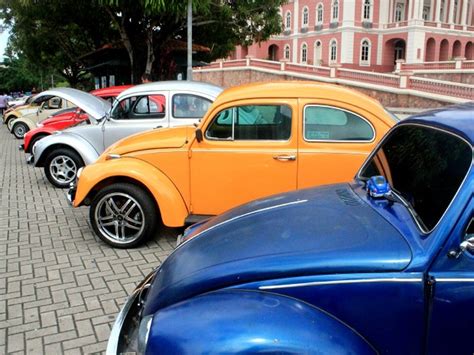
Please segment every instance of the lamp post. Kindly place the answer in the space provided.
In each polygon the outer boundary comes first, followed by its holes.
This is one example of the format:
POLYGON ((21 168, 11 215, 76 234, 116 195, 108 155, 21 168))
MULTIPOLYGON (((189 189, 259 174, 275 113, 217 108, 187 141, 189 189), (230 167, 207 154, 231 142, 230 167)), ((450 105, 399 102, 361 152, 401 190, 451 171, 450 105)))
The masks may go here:
POLYGON ((187 80, 191 81, 192 79, 192 0, 188 0, 187 17, 187 77, 186 75, 187 80))

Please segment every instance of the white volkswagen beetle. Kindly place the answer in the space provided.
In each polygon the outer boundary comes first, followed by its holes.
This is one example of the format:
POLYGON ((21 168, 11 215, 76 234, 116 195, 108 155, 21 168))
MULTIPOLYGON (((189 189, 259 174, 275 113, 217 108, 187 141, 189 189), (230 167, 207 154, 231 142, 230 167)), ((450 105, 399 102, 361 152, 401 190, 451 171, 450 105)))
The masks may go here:
POLYGON ((195 124, 202 118, 210 105, 221 92, 222 88, 208 83, 184 81, 165 81, 138 85, 124 91, 117 98, 112 107, 109 103, 90 94, 72 88, 60 88, 45 91, 39 95, 52 95, 60 97, 73 103, 82 109, 90 116, 89 120, 73 127, 44 138, 39 141, 33 146, 32 153, 27 162, 37 167, 42 167, 49 181, 55 186, 61 188, 67 187, 75 180, 77 172, 81 166, 93 163, 106 148, 120 139, 135 133, 155 128, 195 124))

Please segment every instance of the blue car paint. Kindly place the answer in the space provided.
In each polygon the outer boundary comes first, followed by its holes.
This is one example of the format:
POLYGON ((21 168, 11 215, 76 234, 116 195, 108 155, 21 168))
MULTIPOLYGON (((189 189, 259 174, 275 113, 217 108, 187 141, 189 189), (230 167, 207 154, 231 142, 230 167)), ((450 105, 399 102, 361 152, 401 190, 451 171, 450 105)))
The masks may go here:
MULTIPOLYGON (((220 345, 236 350, 240 344, 240 335, 250 339, 270 339, 273 331, 283 343, 288 344, 307 328, 290 312, 277 312, 282 317, 268 318, 258 309, 258 300, 270 294, 278 298, 289 299, 318 312, 306 313, 308 321, 324 324, 314 331, 323 335, 339 337, 349 327, 355 331, 345 344, 342 353, 357 353, 366 340, 379 353, 402 354, 421 354, 472 353, 474 348, 470 340, 474 298, 474 255, 465 250, 457 259, 447 256, 453 251, 458 250, 468 224, 472 221, 474 210, 474 170, 472 160, 469 172, 439 223, 428 233, 422 232, 404 205, 368 198, 363 181, 357 179, 350 183, 305 190, 279 195, 249 203, 210 220, 191 231, 187 238, 157 271, 146 299, 143 315, 153 314, 154 318, 148 342, 148 349, 159 349, 165 353, 187 352, 189 340, 197 350, 218 339, 226 341, 206 349, 208 353, 221 351, 220 345), (251 302, 255 311, 246 315, 245 322, 238 323, 251 302), (248 292, 255 297, 247 303, 237 291, 248 292), (329 319, 338 321, 334 327, 326 325, 329 319), (212 318, 212 326, 205 321, 212 318), (275 330, 271 325, 277 319, 275 330)), ((398 124, 426 125, 450 131, 463 137, 472 147, 474 139, 474 103, 433 111, 406 120, 398 124)), ((335 353, 337 343, 329 342, 320 347, 308 349, 307 353, 335 353)), ((286 351, 267 342, 260 348, 244 348, 241 352, 257 352, 286 351)), ((285 348, 288 353, 301 353, 304 345, 285 348)))
POLYGON ((154 317, 149 336, 153 340, 147 348, 147 354, 164 353, 168 354, 253 353, 267 352, 270 347, 274 353, 289 354, 329 353, 334 354, 350 353, 355 354, 376 354, 375 350, 358 334, 354 330, 323 311, 299 300, 266 292, 260 292, 236 290, 223 290, 198 296, 169 307, 160 312, 154 317), (259 314, 260 318, 255 318, 255 314, 259 314), (195 328, 198 323, 200 328, 195 328))

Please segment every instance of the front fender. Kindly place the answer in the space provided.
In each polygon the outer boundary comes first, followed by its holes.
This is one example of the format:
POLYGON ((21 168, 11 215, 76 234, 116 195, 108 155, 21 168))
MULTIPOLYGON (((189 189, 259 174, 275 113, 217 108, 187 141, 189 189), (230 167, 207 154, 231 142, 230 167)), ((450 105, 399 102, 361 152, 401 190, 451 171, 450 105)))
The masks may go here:
POLYGON ((153 316, 145 354, 200 354, 223 353, 270 353, 293 354, 376 354, 375 350, 368 342, 352 329, 337 319, 323 311, 299 300, 280 295, 255 291, 227 290, 201 295, 160 310, 153 316))
POLYGON ((80 206, 86 197, 90 197, 91 192, 97 190, 96 187, 104 187, 104 181, 110 179, 121 179, 137 181, 147 188, 154 198, 159 207, 163 223, 169 227, 179 227, 184 225, 184 222, 189 213, 185 202, 180 192, 170 179, 160 170, 148 163, 139 159, 128 157, 121 157, 123 158, 99 162, 85 167, 77 183, 77 188, 73 204, 76 207, 80 206))
POLYGON ((96 161, 99 156, 99 153, 91 143, 79 135, 67 132, 59 132, 59 133, 51 135, 42 139, 35 145, 34 154, 34 165, 37 167, 42 167, 46 158, 50 151, 60 146, 67 147, 77 152, 81 157, 86 166, 96 161))
POLYGON ((26 115, 18 118, 13 121, 11 126, 13 130, 13 128, 16 123, 21 122, 27 125, 30 131, 36 127, 36 121, 30 116, 33 115, 37 115, 35 114, 29 114, 31 115, 26 115))

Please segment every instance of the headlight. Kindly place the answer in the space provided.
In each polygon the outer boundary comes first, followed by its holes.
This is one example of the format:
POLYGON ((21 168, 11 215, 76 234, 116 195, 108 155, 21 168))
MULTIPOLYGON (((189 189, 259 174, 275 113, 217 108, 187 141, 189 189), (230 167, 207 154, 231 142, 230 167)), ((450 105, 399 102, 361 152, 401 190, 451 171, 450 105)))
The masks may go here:
POLYGON ((137 338, 138 346, 138 353, 141 354, 145 354, 146 348, 153 319, 153 315, 149 315, 144 317, 143 317, 140 323, 138 333, 138 340, 137 338))
POLYGON ((82 168, 79 168, 76 175, 77 179, 79 179, 82 172, 84 168, 85 167, 80 167, 82 168))

